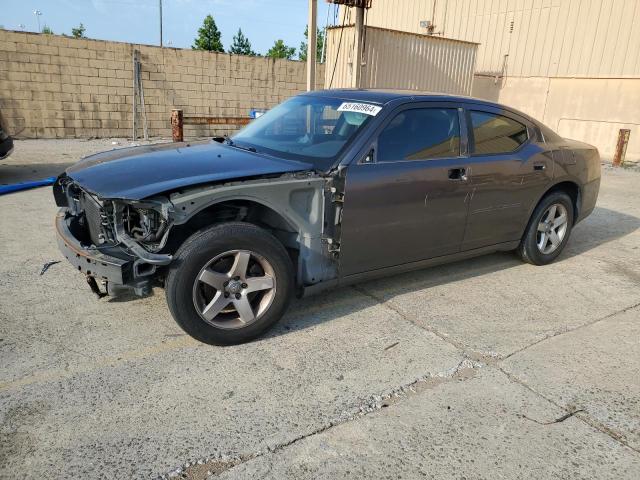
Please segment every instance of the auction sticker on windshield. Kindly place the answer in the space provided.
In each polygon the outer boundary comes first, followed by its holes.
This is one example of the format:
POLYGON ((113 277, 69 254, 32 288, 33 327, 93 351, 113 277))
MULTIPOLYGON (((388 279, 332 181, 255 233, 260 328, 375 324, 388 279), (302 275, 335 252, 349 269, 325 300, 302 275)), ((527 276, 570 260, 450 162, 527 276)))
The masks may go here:
POLYGON ((372 116, 376 116, 383 107, 364 103, 348 102, 343 102, 337 110, 340 111, 361 113, 372 116))

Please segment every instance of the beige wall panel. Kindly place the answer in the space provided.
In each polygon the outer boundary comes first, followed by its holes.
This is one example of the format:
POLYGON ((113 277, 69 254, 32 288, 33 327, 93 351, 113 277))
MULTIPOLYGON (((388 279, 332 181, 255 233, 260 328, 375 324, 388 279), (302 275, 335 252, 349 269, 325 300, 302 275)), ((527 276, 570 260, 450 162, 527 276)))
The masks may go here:
POLYGON ((625 164, 637 163, 640 159, 640 126, 632 124, 571 119, 562 119, 559 123, 558 133, 564 137, 577 139, 591 144, 597 146, 603 159, 611 160, 615 151, 618 135, 620 129, 631 129, 630 140, 627 150, 625 164))
POLYGON ((631 139, 627 152, 627 159, 637 161, 640 157, 640 108, 636 108, 640 103, 640 79, 556 79, 550 79, 549 92, 544 120, 550 127, 556 129, 560 134, 596 145, 604 156, 613 156, 619 128, 631 128, 631 139))
POLYGON ((640 0, 393 0, 374 0, 366 16, 367 25, 422 34, 427 34, 426 28, 420 26, 420 21, 429 20, 435 23, 435 33, 446 37, 481 43, 477 58, 477 72, 482 73, 501 73, 507 55, 506 69, 510 75, 525 76, 636 77, 640 76, 640 0))
MULTIPOLYGON (((380 88, 403 89, 470 95, 477 48, 475 44, 368 27, 364 47, 361 88, 380 88)), ((353 86, 353 50, 354 26, 328 29, 327 52, 325 84, 329 88, 344 88, 353 86)))
POLYGON ((474 97, 491 101, 498 102, 500 95, 499 80, 492 77, 480 75, 475 75, 473 80, 471 97, 474 97))
POLYGON ((472 88, 472 96, 506 105, 526 113, 539 120, 542 121, 545 113, 545 102, 549 85, 549 79, 545 77, 511 78, 505 83, 502 79, 483 75, 475 75, 472 88))
POLYGON ((632 19, 632 24, 626 44, 624 48, 623 59, 624 59, 622 76, 638 75, 640 71, 640 0, 632 0, 633 7, 628 7, 627 11, 631 12, 630 18, 632 19))
POLYGON ((640 108, 636 108, 640 103, 640 79, 573 79, 551 78, 545 118, 551 128, 557 128, 559 119, 579 118, 585 120, 640 123, 640 108))
POLYGON ((539 77, 519 78, 508 78, 505 84, 487 76, 475 76, 472 92, 473 96, 501 103, 522 111, 541 121, 565 137, 582 141, 597 146, 603 158, 611 159, 615 149, 619 129, 626 128, 631 130, 630 142, 627 151, 627 161, 632 162, 640 161, 640 108, 635 107, 640 104, 640 79, 576 79, 539 77))
POLYGON ((343 88, 352 86, 353 65, 354 31, 353 27, 327 29, 326 59, 325 64, 325 78, 324 85, 328 88, 343 88))

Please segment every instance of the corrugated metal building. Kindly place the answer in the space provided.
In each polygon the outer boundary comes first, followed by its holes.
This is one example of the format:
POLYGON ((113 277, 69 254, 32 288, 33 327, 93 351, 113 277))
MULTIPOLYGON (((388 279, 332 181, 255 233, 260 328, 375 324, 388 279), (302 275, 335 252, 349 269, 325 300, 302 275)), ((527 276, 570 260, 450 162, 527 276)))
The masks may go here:
MULTIPOLYGON (((627 160, 640 160, 640 0, 372 0, 372 7, 366 12, 365 25, 394 29, 416 34, 441 36, 479 43, 472 95, 512 105, 541 120, 565 136, 580 139, 598 146, 603 156, 612 156, 619 128, 631 128, 631 138, 627 152, 627 160)), ((342 18, 348 9, 341 9, 342 18)))
MULTIPOLYGON (((477 47, 477 43, 421 35, 373 27, 367 27, 363 37, 361 75, 358 87, 364 88, 394 88, 441 92, 467 95, 471 94, 477 47)), ((325 85, 330 88, 354 87, 354 49, 355 27, 350 25, 330 28, 327 33, 327 64, 325 70, 325 85)))

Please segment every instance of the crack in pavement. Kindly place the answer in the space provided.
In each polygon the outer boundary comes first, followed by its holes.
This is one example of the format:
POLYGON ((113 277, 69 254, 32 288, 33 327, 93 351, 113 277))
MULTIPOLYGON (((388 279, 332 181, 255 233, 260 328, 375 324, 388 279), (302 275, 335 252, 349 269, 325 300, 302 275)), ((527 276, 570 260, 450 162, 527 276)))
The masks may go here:
MULTIPOLYGON (((387 406, 386 401, 395 398, 404 397, 410 394, 417 393, 417 387, 422 385, 427 387, 432 388, 446 381, 450 381, 456 378, 462 378, 462 372, 481 368, 483 364, 464 357, 456 366, 446 371, 437 373, 434 375, 429 373, 420 377, 409 383, 392 389, 382 395, 373 395, 369 397, 369 400, 362 403, 359 408, 359 415, 364 415, 378 410, 387 406)), ((352 420, 356 418, 349 418, 346 421, 352 420)), ((464 379, 467 379, 465 374, 464 379)))
MULTIPOLYGON (((589 416, 585 409, 571 409, 558 403, 550 398, 539 392, 520 379, 516 376, 500 367, 499 365, 493 366, 508 378, 512 382, 517 384, 525 388, 568 414, 567 418, 574 417, 585 423, 595 429, 608 436, 622 445, 637 453, 640 453, 640 449, 635 448, 627 442, 624 435, 602 424, 589 416)), ((552 424, 557 422, 550 422, 552 424)))
POLYGON ((604 316, 577 326, 572 328, 568 328, 563 330, 554 332, 544 337, 501 358, 500 361, 505 360, 517 354, 525 351, 545 341, 565 334, 574 332, 583 328, 588 327, 605 320, 634 309, 640 307, 640 302, 639 302, 604 316))
POLYGON ((393 402, 408 395, 417 394, 424 389, 434 388, 443 383, 457 380, 464 381, 473 378, 475 371, 484 365, 464 357, 453 367, 445 371, 421 376, 408 383, 393 388, 382 394, 370 396, 349 412, 344 412, 334 419, 317 428, 297 436, 286 442, 270 446, 252 453, 229 456, 209 457, 189 462, 166 473, 157 477, 156 480, 166 480, 177 477, 192 480, 201 480, 214 477, 247 461, 283 450, 303 440, 325 432, 332 428, 364 417, 385 408, 390 407, 393 402), (228 465, 221 469, 220 465, 228 465))
MULTIPOLYGON (((549 335, 505 356, 492 353, 485 353, 469 350, 467 346, 450 338, 433 327, 417 323, 391 300, 387 300, 372 293, 360 286, 352 286, 351 288, 397 314, 404 320, 416 327, 429 332, 461 352, 463 357, 456 366, 446 371, 433 374, 428 373, 406 384, 395 387, 383 394, 370 396, 349 412, 344 412, 336 419, 308 432, 297 436, 286 442, 266 447, 253 453, 230 456, 209 457, 185 464, 156 478, 162 480, 178 477, 193 480, 200 480, 214 477, 248 461, 283 450, 305 439, 324 433, 332 428, 358 419, 376 412, 409 395, 416 394, 424 389, 436 387, 442 383, 458 379, 463 381, 472 378, 474 370, 484 367, 494 367, 511 381, 523 387, 566 413, 560 417, 550 422, 543 422, 530 418, 523 414, 522 417, 541 425, 550 425, 563 422, 574 416, 588 425, 635 452, 640 453, 637 449, 629 445, 624 436, 592 419, 584 409, 569 409, 548 398, 499 366, 498 362, 551 338, 583 328, 638 307, 640 302, 605 316, 570 329, 549 335)), ((393 348, 397 344, 392 344, 386 348, 393 348)))
POLYGON ((553 420, 545 422, 537 420, 526 415, 522 414, 522 418, 532 421, 540 425, 551 425, 557 423, 561 423, 574 415, 579 412, 584 412, 584 409, 577 409, 569 412, 553 420))
MULTIPOLYGON (((485 365, 494 367, 507 376, 509 380, 522 386, 558 408, 568 413, 572 411, 552 400, 531 387, 514 375, 503 369, 498 363, 510 357, 515 354, 549 339, 563 334, 572 332, 634 309, 640 306, 640 302, 634 304, 597 319, 568 330, 548 336, 504 357, 488 355, 477 352, 470 351, 461 343, 451 339, 434 328, 418 324, 390 300, 386 300, 368 292, 360 286, 352 286, 355 290, 374 299, 399 315, 406 321, 421 329, 431 332, 439 338, 460 350, 470 359, 480 362, 485 365)), ((640 450, 630 445, 622 434, 599 422, 589 416, 585 410, 583 414, 576 412, 569 416, 574 416, 590 426, 635 452, 640 454, 640 450)))
POLYGON ((485 364, 491 365, 503 358, 499 354, 492 352, 480 352, 472 350, 462 343, 452 339, 431 326, 419 324, 414 320, 391 300, 387 300, 373 293, 369 292, 359 285, 355 285, 350 288, 374 300, 380 305, 394 312, 407 322, 420 329, 431 333, 463 353, 468 359, 485 364))
POLYGON ((358 285, 354 285, 350 287, 359 293, 372 299, 382 306, 390 310, 399 315, 401 318, 414 326, 431 333, 452 346, 461 351, 465 351, 465 346, 449 338, 431 327, 420 325, 414 321, 403 311, 390 300, 385 300, 384 298, 377 295, 366 290, 362 287, 358 285))

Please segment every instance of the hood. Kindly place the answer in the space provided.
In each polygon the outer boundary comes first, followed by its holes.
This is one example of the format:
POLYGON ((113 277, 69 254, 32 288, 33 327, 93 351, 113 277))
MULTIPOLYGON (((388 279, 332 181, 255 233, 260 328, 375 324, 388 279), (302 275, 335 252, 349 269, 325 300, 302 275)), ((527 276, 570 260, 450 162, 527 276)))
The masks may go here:
POLYGON ((211 141, 206 143, 172 143, 117 149, 89 156, 67 169, 66 174, 84 189, 103 198, 120 198, 138 200, 157 194, 194 185, 265 175, 310 170, 314 167, 307 163, 270 157, 211 141))

